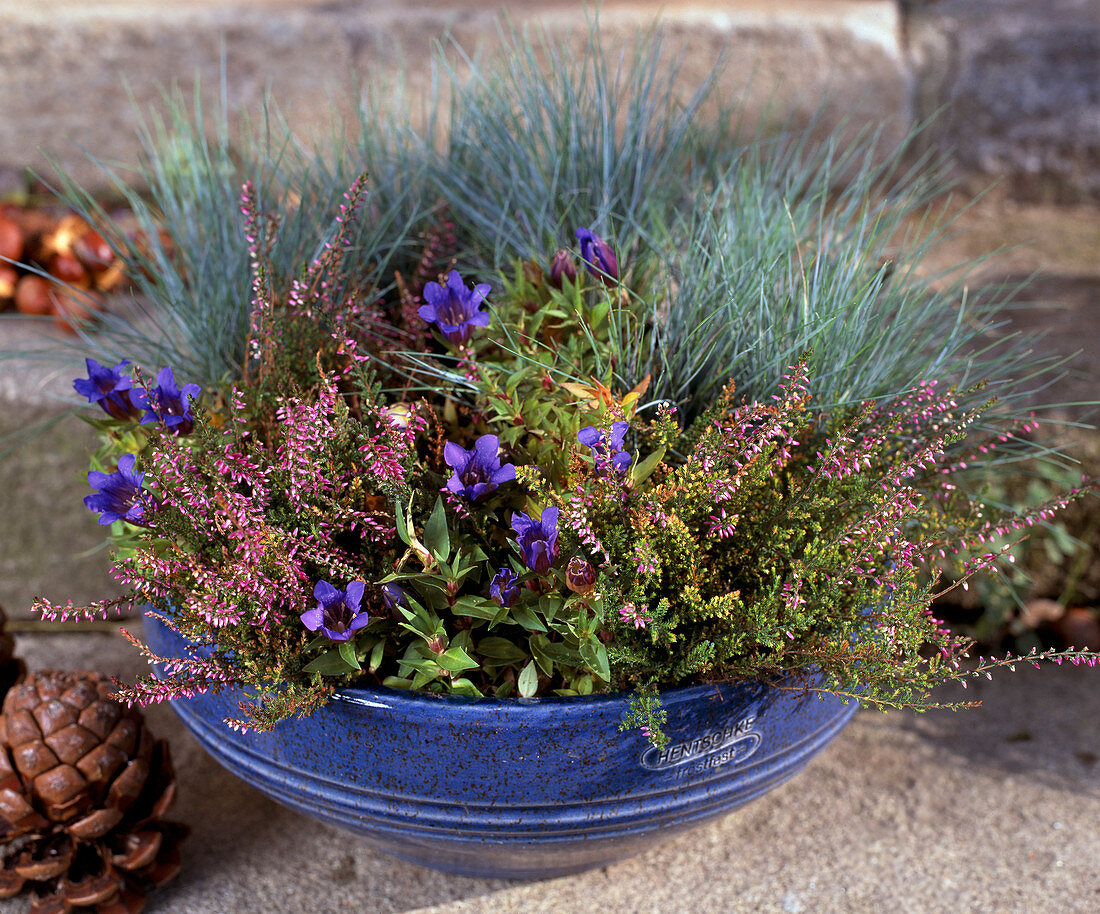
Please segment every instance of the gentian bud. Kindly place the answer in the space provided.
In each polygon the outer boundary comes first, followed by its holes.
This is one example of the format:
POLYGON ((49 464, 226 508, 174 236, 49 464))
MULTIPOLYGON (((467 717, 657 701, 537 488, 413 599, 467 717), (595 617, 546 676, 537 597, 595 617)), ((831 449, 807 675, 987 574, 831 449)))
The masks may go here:
POLYGON ((394 582, 389 582, 381 586, 382 598, 383 605, 393 618, 399 618, 398 607, 407 605, 406 599, 406 595, 402 588, 394 582))
POLYGON ((566 571, 566 585, 573 592, 583 596, 589 593, 594 589, 597 576, 597 571, 589 562, 577 555, 569 561, 566 571))
POLYGON ((619 278, 619 270, 616 256, 610 245, 599 236, 585 228, 577 228, 576 235, 581 247, 581 256, 584 261, 589 272, 605 282, 617 282, 619 278))
POLYGON ((551 260, 548 280, 550 285, 558 289, 562 289, 565 279, 574 284, 577 276, 577 268, 575 260, 567 250, 559 250, 551 260))

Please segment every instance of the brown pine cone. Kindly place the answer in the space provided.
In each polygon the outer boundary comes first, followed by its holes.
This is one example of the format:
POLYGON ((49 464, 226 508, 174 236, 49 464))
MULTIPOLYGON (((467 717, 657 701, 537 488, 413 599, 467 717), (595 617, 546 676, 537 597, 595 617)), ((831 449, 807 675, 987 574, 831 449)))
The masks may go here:
POLYGON ((141 713, 111 699, 112 683, 96 672, 34 672, 7 694, 0 717, 0 842, 4 843, 0 883, 0 897, 11 897, 29 888, 32 914, 63 914, 75 910, 93 910, 100 914, 135 914, 143 909, 146 892, 174 878, 181 866, 177 844, 186 835, 186 827, 161 819, 175 799, 176 786, 167 743, 152 739, 141 713))
POLYGON ((14 656, 14 638, 6 629, 7 617, 1 605, 0 608, 0 703, 10 688, 25 675, 25 665, 22 660, 14 656))

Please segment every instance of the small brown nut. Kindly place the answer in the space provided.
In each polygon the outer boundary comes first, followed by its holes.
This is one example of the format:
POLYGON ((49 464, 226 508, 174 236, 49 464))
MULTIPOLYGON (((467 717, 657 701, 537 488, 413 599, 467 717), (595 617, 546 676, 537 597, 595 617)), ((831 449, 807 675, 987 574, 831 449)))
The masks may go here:
POLYGON ((91 284, 91 278, 88 271, 72 253, 56 253, 48 260, 47 269, 49 273, 68 285, 80 288, 88 288, 91 284))
POLYGON ((94 276, 106 270, 115 263, 116 257, 112 248, 100 234, 94 230, 88 230, 73 241, 72 252, 85 268, 94 276))
MULTIPOLYGON (((4 216, 0 216, 0 258, 17 261, 22 257, 25 244, 25 234, 19 225, 14 221, 4 216)), ((10 264, 3 265, 10 268, 10 264)))
POLYGON ((15 288, 15 304, 18 311, 27 315, 51 315, 54 310, 54 296, 52 283, 42 277, 35 275, 27 275, 19 279, 15 288))
POLYGON ((4 263, 0 263, 0 304, 11 300, 14 296, 16 283, 18 282, 18 273, 11 265, 4 263))
POLYGON ((59 253, 71 254, 76 239, 90 230, 90 226, 81 217, 70 214, 59 219, 53 229, 44 235, 40 243, 42 251, 47 258, 51 255, 59 253))

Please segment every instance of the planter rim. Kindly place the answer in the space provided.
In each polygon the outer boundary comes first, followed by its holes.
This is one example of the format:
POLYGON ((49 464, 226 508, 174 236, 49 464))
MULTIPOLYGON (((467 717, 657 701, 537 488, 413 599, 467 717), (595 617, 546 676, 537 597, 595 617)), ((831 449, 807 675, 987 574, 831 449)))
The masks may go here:
MULTIPOLYGON (((620 706, 636 693, 624 690, 574 696, 551 695, 531 698, 515 697, 469 696, 400 689, 383 686, 346 686, 335 689, 331 700, 364 707, 387 708, 402 704, 432 704, 445 703, 473 710, 491 710, 495 713, 509 713, 534 708, 566 708, 583 706, 590 711, 602 706, 620 706)), ((723 681, 687 683, 657 690, 663 701, 676 700, 722 689, 742 687, 768 687, 773 683, 760 680, 733 680, 723 681)))

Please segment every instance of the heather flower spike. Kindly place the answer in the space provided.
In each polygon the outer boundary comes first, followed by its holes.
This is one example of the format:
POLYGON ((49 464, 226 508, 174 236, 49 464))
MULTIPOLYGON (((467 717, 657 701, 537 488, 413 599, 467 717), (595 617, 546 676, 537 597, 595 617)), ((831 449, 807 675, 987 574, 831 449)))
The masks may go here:
POLYGON ((365 589, 365 584, 361 581, 351 581, 344 590, 340 590, 328 582, 321 579, 315 586, 313 595, 319 602, 317 606, 301 614, 300 618, 304 626, 311 631, 319 631, 333 641, 348 641, 355 632, 368 624, 369 617, 366 611, 359 608, 365 589))
POLYGON ((138 411, 131 401, 132 379, 122 371, 131 362, 123 360, 113 368, 108 368, 89 358, 85 358, 88 377, 74 380, 73 387, 80 394, 88 399, 89 403, 98 405, 111 417, 120 420, 137 419, 138 411))
POLYGON ((584 227, 576 229, 576 235, 581 247, 581 256, 591 274, 603 280, 618 281, 620 277, 616 255, 610 245, 599 236, 584 227))
POLYGON ((452 269, 444 286, 435 281, 425 284, 423 296, 427 303, 418 309, 419 316, 427 322, 436 324, 441 334, 450 344, 458 346, 466 343, 475 327, 486 327, 489 322, 489 314, 480 308, 491 288, 488 284, 478 284, 471 289, 467 288, 459 272, 452 269))
POLYGON ((444 449, 444 459, 455 472, 447 482, 447 488, 453 493, 476 503, 491 493, 501 484, 515 479, 515 466, 511 464, 500 465, 499 438, 494 435, 485 435, 478 438, 473 449, 467 450, 451 442, 446 442, 444 449))
POLYGON ((632 459, 631 454, 623 449, 625 435, 629 427, 628 423, 623 420, 612 423, 610 431, 610 441, 605 441, 605 432, 601 429, 590 426, 581 429, 577 436, 579 443, 589 447, 595 460, 597 475, 606 476, 609 463, 617 473, 622 474, 629 469, 632 459))
POLYGON ((620 610, 620 618, 622 622, 633 625, 635 629, 644 629, 650 620, 648 614, 646 606, 638 607, 632 603, 626 603, 620 610))
POLYGON ((190 408, 190 401, 198 398, 201 394, 201 387, 194 383, 185 384, 181 390, 177 385, 171 367, 165 367, 158 373, 156 386, 149 392, 139 388, 131 391, 131 399, 135 407, 146 411, 140 423, 147 424, 162 422, 167 429, 177 434, 188 434, 193 428, 193 415, 190 408))
POLYGON ((516 574, 510 569, 500 568, 490 583, 490 596, 497 605, 503 608, 510 607, 519 596, 519 587, 516 574))
POLYGON ((558 518, 559 512, 557 507, 547 507, 536 521, 524 513, 512 513, 511 524, 517 535, 516 539, 528 568, 540 575, 546 575, 558 556, 558 518))
POLYGON ((144 493, 140 490, 145 473, 133 473, 136 455, 126 454, 118 460, 117 471, 112 473, 94 471, 88 472, 88 482, 97 492, 84 498, 84 504, 91 510, 99 512, 99 525, 109 525, 120 519, 136 525, 144 525, 144 493))

